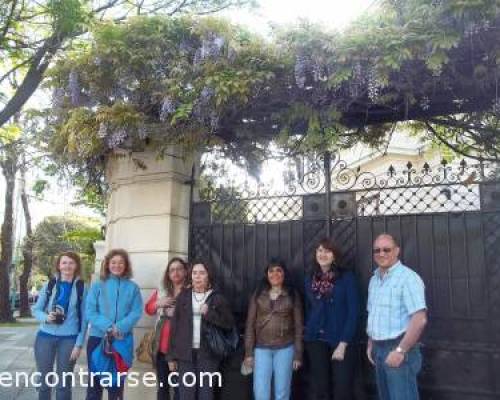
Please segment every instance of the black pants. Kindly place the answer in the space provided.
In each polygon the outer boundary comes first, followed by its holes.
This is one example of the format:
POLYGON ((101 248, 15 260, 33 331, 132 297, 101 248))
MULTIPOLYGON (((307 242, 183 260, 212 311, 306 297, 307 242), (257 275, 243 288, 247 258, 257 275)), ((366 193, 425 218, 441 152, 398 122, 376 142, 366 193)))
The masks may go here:
POLYGON ((180 400, 213 400, 215 386, 219 383, 217 379, 213 379, 213 386, 209 385, 208 378, 201 382, 200 377, 200 372, 211 373, 218 372, 219 362, 213 359, 204 357, 198 350, 193 350, 192 361, 178 361, 178 371, 180 375, 180 379, 179 394, 180 400), (187 373, 194 374, 197 378, 197 384, 194 386, 184 386, 182 383, 182 379, 187 373))
MULTIPOLYGON (((157 392, 157 400, 170 400, 170 388, 168 378, 170 371, 167 362, 163 353, 158 352, 155 360, 157 376, 157 385, 158 383, 157 392)), ((179 400, 179 388, 174 386, 174 395, 173 400, 179 400)), ((174 379, 171 383, 177 383, 174 379)))
POLYGON ((351 346, 347 346, 343 361, 332 361, 331 357, 335 348, 331 347, 327 342, 321 341, 305 342, 305 347, 308 369, 308 376, 310 399, 317 400, 352 400, 354 397, 353 391, 356 360, 356 350, 351 346))
MULTIPOLYGON (((103 393, 103 387, 100 383, 98 378, 91 379, 89 375, 89 382, 87 390, 86 400, 101 400, 103 393)), ((91 371, 90 363, 92 351, 99 346, 102 340, 102 338, 90 336, 87 343, 87 348, 88 370, 91 371)), ((117 388, 107 388, 108 392, 108 400, 120 400, 124 398, 124 385, 117 388)))

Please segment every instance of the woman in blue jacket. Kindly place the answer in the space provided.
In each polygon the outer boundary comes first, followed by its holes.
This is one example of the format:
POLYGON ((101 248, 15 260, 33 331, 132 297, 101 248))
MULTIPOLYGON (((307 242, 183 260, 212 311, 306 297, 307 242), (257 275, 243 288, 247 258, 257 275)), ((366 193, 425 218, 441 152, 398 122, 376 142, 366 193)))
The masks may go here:
MULTIPOLYGON (((128 253, 122 249, 113 249, 105 256, 101 267, 100 280, 92 284, 89 292, 86 309, 89 322, 91 326, 87 346, 87 356, 89 364, 89 371, 92 371, 91 365, 92 353, 101 343, 104 336, 108 334, 116 338, 121 339, 127 335, 131 335, 134 327, 142 315, 143 304, 140 290, 137 284, 131 280, 132 274, 132 268, 128 253)), ((98 379, 90 379, 87 391, 87 400, 102 400, 103 388, 98 379)), ((123 399, 124 384, 116 388, 108 388, 108 400, 123 399)))
POLYGON ((71 380, 67 373, 73 372, 76 361, 80 355, 84 341, 87 324, 85 320, 84 305, 86 294, 86 290, 83 282, 80 278, 81 263, 78 254, 71 252, 64 252, 57 257, 56 264, 56 273, 54 278, 44 285, 32 310, 35 317, 41 324, 37 334, 34 346, 35 359, 40 378, 38 393, 39 400, 49 400, 51 396, 51 386, 47 383, 48 374, 53 372, 55 361, 57 377, 56 400, 70 400, 72 395, 71 380))
POLYGON ((353 344, 357 329, 359 314, 359 294, 355 277, 353 273, 342 268, 338 263, 340 259, 340 254, 331 239, 322 239, 316 249, 311 274, 305 279, 305 295, 306 311, 304 341, 310 374, 312 398, 316 399, 353 400, 353 382, 356 356, 353 344))

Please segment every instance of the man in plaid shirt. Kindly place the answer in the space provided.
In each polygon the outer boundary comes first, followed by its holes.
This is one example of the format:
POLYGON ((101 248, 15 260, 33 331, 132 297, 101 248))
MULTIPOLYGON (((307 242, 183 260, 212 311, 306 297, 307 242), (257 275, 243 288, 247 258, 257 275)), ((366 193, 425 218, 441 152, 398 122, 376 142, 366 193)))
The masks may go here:
POLYGON ((421 368, 422 358, 419 347, 418 342, 427 322, 427 308, 425 300, 425 289, 423 281, 416 272, 402 264, 399 258, 400 248, 393 236, 383 233, 376 238, 373 248, 374 259, 378 267, 370 281, 368 293, 368 322, 367 327, 368 339, 367 356, 371 363, 375 366, 377 387, 380 400, 418 400, 417 375, 421 368))

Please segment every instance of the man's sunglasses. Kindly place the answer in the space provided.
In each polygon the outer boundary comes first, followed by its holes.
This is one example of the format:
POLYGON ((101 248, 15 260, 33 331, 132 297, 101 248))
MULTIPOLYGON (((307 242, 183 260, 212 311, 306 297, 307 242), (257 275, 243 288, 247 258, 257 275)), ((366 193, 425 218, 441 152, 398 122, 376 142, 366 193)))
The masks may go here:
POLYGON ((373 250, 373 254, 388 253, 389 253, 394 249, 392 248, 374 248, 373 250))

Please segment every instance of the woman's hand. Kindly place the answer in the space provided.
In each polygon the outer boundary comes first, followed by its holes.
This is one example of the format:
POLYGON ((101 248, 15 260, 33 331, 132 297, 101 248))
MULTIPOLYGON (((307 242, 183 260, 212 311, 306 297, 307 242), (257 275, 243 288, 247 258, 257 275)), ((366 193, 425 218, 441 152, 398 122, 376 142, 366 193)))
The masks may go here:
POLYGON ((174 307, 169 307, 165 309, 165 315, 170 318, 172 318, 174 314, 174 307))
POLYGON ((111 329, 111 333, 114 338, 118 339, 122 339, 123 337, 122 333, 119 330, 114 324, 111 329))
POLYGON ((206 314, 208 311, 208 306, 207 304, 203 304, 200 308, 200 311, 202 315, 206 315, 206 314))
POLYGON ((56 312, 52 311, 50 313, 49 311, 46 321, 48 323, 53 323, 55 321, 56 317, 56 312))
POLYGON ((176 361, 169 361, 168 363, 169 369, 172 373, 173 372, 177 371, 178 366, 176 361))
POLYGON ((162 297, 157 300, 157 305, 156 303, 157 308, 164 308, 171 307, 175 305, 175 298, 171 297, 162 297))
POLYGON ((343 342, 340 342, 334 351, 332 355, 331 359, 335 361, 343 361, 345 356, 346 346, 347 348, 347 343, 343 342))
POLYGON ((244 359, 244 363, 247 368, 253 368, 254 366, 254 358, 252 357, 247 357, 244 359))
POLYGON ((79 357, 81 353, 81 347, 77 346, 75 346, 72 351, 70 357, 70 361, 74 361, 76 362, 79 357))
POLYGON ((293 370, 296 371, 302 366, 302 362, 297 360, 294 360, 293 363, 293 370))

